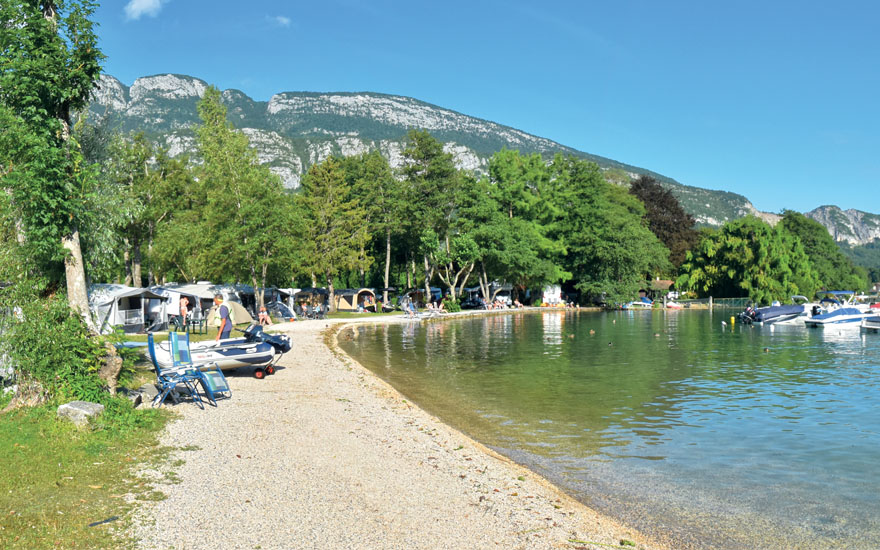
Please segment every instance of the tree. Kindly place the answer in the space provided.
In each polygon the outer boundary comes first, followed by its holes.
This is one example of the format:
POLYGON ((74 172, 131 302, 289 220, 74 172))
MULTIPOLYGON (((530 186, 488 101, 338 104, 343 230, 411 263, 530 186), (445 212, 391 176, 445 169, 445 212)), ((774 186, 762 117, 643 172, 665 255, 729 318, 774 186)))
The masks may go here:
MULTIPOLYGON (((486 196, 492 203, 465 211, 464 215, 475 221, 477 240, 482 249, 480 265, 480 284, 485 297, 493 299, 489 294, 490 272, 491 278, 511 283, 518 292, 570 278, 571 274, 564 271, 558 260, 565 252, 562 242, 548 237, 552 224, 544 224, 540 219, 541 190, 545 190, 551 174, 548 167, 539 154, 523 155, 516 151, 502 150, 489 160, 489 177, 487 190, 478 192, 477 196, 486 196)), ((486 201, 479 201, 474 204, 482 204, 486 201)))
POLYGON ((328 285, 331 311, 335 311, 335 281, 341 270, 365 268, 366 259, 360 256, 360 252, 369 235, 362 221, 365 214, 364 210, 351 196, 351 190, 346 183, 345 172, 339 159, 331 157, 322 163, 313 165, 302 178, 302 191, 297 198, 306 221, 306 236, 304 240, 308 247, 304 254, 304 267, 307 272, 323 274, 328 285))
POLYGON ((795 294, 813 294, 817 287, 816 274, 799 239, 779 225, 775 228, 752 216, 726 223, 721 229, 705 234, 697 248, 687 253, 677 285, 696 292, 700 296, 736 297, 745 296, 758 303, 767 304, 775 300, 785 300, 795 294))
POLYGON ((545 191, 554 205, 546 211, 554 217, 554 231, 567 250, 561 265, 571 274, 576 289, 593 297, 604 296, 609 303, 629 301, 654 273, 669 269, 668 251, 657 238, 643 223, 644 206, 624 189, 605 182, 597 164, 557 155, 550 166, 552 178, 545 191))
POLYGON ((454 202, 461 179, 454 165, 452 155, 444 152, 442 144, 425 131, 411 130, 407 136, 407 143, 403 153, 403 166, 401 170, 407 186, 406 190, 408 230, 414 241, 414 247, 422 257, 425 277, 424 283, 426 295, 430 296, 430 284, 437 267, 432 258, 437 258, 435 252, 444 247, 447 251, 447 256, 451 254, 448 230, 455 212, 454 202))
MULTIPOLYGON (((403 228, 406 205, 403 186, 395 180, 387 160, 378 150, 343 159, 342 163, 353 198, 364 208, 364 221, 370 234, 380 235, 385 254, 383 284, 383 303, 388 304, 388 289, 390 282, 392 243, 392 237, 400 234, 403 228)), ((366 259, 366 254, 361 250, 362 261, 366 259)))
POLYGON ((85 167, 79 145, 72 137, 71 114, 85 107, 100 73, 101 54, 90 18, 95 5, 87 0, 71 0, 67 2, 10 0, 0 5, 0 102, 30 134, 28 162, 14 167, 3 176, 3 184, 11 198, 25 244, 31 254, 51 280, 60 280, 60 271, 55 268, 58 262, 63 264, 69 305, 80 314, 91 330, 95 328, 89 313, 85 274, 80 241, 81 216, 94 173, 85 167))
POLYGON ((850 259, 846 257, 834 241, 826 227, 820 223, 801 214, 790 210, 786 210, 780 223, 785 230, 798 238, 803 245, 818 279, 818 287, 828 290, 838 289, 859 290, 867 288, 868 282, 864 275, 855 267, 850 259))
MULTIPOLYGON (((265 289, 271 268, 282 266, 287 268, 292 264, 300 226, 291 197, 284 192, 279 178, 258 162, 256 151, 250 147, 247 137, 242 133, 233 129, 227 121, 227 110, 216 87, 209 85, 197 107, 203 124, 197 129, 198 150, 203 162, 198 171, 201 189, 206 201, 200 226, 204 250, 199 256, 198 272, 219 280, 250 280, 255 290, 265 289)), ((262 306, 264 297, 262 291, 258 296, 258 305, 262 306)))
POLYGON ((696 245, 699 239, 699 233, 694 229, 695 219, 682 208, 679 202, 672 193, 661 185, 653 177, 642 175, 632 182, 630 189, 630 193, 637 197, 645 205, 648 227, 670 251, 670 262, 676 270, 685 259, 685 253, 696 245))

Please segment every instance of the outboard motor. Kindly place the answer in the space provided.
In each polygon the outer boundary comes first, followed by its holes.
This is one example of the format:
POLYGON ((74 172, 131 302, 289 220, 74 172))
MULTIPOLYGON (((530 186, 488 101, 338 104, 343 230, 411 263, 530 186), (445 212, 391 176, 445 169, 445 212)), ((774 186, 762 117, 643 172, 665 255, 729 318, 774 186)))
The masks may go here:
POLYGON ((292 347, 289 336, 277 334, 269 334, 264 332, 261 325, 254 323, 249 326, 243 331, 247 342, 264 342, 269 344, 275 349, 276 353, 287 353, 292 347))

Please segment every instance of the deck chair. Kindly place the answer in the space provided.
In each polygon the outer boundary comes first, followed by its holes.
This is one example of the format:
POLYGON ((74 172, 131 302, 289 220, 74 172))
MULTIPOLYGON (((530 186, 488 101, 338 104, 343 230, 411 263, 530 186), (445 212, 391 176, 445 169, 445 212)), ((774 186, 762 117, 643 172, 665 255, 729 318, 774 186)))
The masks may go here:
POLYGON ((196 387, 200 380, 199 376, 191 369, 162 368, 156 358, 155 349, 156 345, 152 334, 148 334, 148 351, 150 359, 156 372, 159 391, 152 403, 153 408, 160 405, 170 396, 175 404, 179 403, 176 393, 181 386, 190 396, 194 403, 198 404, 200 408, 205 409, 196 387))
POLYGON ((218 398, 231 398, 231 390, 225 377, 216 363, 197 368, 193 364, 190 349, 189 334, 172 332, 169 335, 174 368, 185 369, 194 373, 202 387, 210 404, 216 407, 218 398))

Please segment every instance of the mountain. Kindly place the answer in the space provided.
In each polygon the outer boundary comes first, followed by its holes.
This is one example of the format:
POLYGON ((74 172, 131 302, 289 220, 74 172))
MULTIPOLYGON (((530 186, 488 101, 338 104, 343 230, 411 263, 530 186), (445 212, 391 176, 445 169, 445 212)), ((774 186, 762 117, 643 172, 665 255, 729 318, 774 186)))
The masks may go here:
MULTIPOLYGON (((774 224, 780 216, 759 212, 743 195, 685 185, 655 172, 573 149, 548 139, 532 135, 510 127, 472 117, 407 97, 364 92, 318 93, 310 92, 284 92, 272 96, 269 101, 255 101, 239 90, 230 89, 222 92, 230 122, 248 136, 261 161, 280 177, 287 188, 298 188, 302 174, 312 165, 334 154, 353 155, 378 148, 395 167, 401 164, 405 135, 410 128, 425 129, 444 144, 445 150, 453 154, 457 166, 480 174, 485 173, 490 155, 504 148, 551 156, 558 152, 596 162, 602 169, 620 174, 622 181, 642 175, 650 175, 668 187, 700 225, 715 226, 752 213, 774 224)), ((101 120, 123 132, 142 131, 157 143, 166 147, 172 156, 196 151, 194 128, 199 122, 196 106, 208 83, 187 75, 164 74, 139 78, 129 87, 111 76, 102 76, 89 109, 93 120, 101 120)), ((833 235, 857 236, 877 231, 877 215, 847 212, 840 215, 834 213, 815 218, 828 226, 833 235), (873 221, 873 229, 861 227, 862 220, 873 221)))
POLYGON ((873 242, 874 239, 880 238, 880 215, 872 214, 852 209, 843 210, 836 206, 825 205, 804 214, 827 227, 835 241, 847 243, 851 245, 862 245, 873 242))

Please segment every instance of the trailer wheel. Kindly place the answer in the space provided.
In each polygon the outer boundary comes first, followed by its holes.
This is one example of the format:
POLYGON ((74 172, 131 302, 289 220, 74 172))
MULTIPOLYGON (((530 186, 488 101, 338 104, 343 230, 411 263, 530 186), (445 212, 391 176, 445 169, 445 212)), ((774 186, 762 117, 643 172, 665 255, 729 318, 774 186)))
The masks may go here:
POLYGON ((254 372, 254 376, 258 379, 262 379, 265 377, 266 373, 264 370, 260 369, 256 369, 254 372))
POLYGON ((267 366, 265 370, 266 374, 271 375, 275 374, 275 370, 274 366, 270 366, 272 365, 268 366, 267 366))

